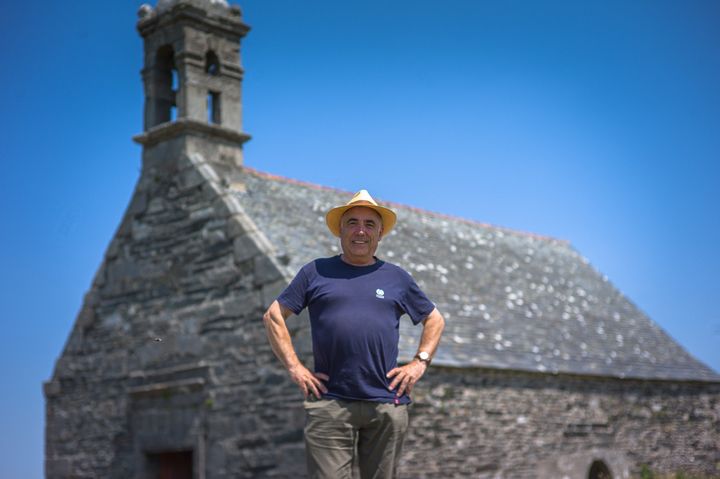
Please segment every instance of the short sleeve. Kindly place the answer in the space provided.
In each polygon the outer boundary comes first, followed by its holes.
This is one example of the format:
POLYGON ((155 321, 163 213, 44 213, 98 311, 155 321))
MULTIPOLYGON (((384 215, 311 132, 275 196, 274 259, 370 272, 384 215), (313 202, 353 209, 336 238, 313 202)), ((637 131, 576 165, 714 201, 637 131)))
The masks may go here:
POLYGON ((295 314, 299 314, 307 305, 308 276, 306 271, 306 267, 303 267, 280 295, 278 296, 277 301, 282 305, 289 309, 295 314))
POLYGON ((429 314, 435 309, 435 305, 429 300, 425 294, 419 287, 412 277, 408 273, 408 282, 405 294, 401 302, 401 306, 405 312, 409 315, 413 323, 418 324, 428 317, 429 314))

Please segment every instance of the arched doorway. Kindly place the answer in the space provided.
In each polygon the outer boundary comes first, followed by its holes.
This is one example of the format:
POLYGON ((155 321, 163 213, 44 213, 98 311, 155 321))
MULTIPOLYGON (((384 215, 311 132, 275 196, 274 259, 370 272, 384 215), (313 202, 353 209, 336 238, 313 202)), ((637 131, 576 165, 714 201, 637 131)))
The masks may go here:
POLYGON ((588 479, 614 479, 607 465, 603 461, 599 460, 595 460, 591 465, 588 474, 588 479))

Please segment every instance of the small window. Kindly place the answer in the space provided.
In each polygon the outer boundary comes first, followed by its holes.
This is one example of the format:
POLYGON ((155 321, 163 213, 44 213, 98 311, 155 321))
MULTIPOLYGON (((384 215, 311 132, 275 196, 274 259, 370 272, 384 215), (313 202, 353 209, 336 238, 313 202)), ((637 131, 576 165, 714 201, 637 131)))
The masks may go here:
POLYGON ((220 69, 219 60, 216 54, 211 50, 207 52, 205 60, 205 70, 209 75, 214 76, 218 75, 220 69))
POLYGON ((607 465, 603 461, 597 460, 591 464, 588 474, 588 479, 613 479, 610 471, 607 465))
POLYGON ((193 479, 193 453, 191 449, 190 451, 180 451, 153 453, 147 453, 147 472, 146 477, 153 479, 193 479))
POLYGON ((221 124, 220 98, 220 92, 209 91, 208 94, 207 101, 208 123, 215 124, 221 124))

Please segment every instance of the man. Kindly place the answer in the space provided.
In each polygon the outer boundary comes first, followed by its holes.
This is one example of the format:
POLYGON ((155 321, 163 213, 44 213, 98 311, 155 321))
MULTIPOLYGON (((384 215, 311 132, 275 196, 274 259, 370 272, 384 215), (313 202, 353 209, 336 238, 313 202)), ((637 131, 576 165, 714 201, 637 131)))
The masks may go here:
POLYGON ((307 418, 305 430, 308 470, 311 477, 334 479, 351 478, 354 461, 362 478, 395 478, 399 456, 408 423, 407 406, 412 388, 425 372, 437 348, 445 320, 407 272, 374 256, 379 242, 395 226, 396 216, 393 211, 377 204, 366 190, 361 190, 345 205, 330 209, 325 218, 331 232, 340 238, 342 255, 318 259, 304 266, 290 284, 270 306, 263 318, 272 348, 304 395, 307 418), (307 306, 309 310, 314 354, 314 373, 307 369, 297 358, 285 321, 293 314, 299 314, 307 306), (423 323, 423 330, 417 355, 410 363, 398 368, 399 317, 407 313, 415 324, 423 323))

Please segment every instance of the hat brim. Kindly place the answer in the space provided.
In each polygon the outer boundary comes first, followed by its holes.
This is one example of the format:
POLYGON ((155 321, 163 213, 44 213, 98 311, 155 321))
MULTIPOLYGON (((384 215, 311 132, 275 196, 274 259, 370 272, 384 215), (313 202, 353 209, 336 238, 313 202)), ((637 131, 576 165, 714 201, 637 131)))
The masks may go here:
POLYGON ((360 207, 367 207, 377 212, 380 216, 382 220, 382 237, 386 236, 395 226, 397 219, 395 212, 387 208, 369 203, 362 202, 358 202, 353 204, 336 207, 328 211, 326 215, 326 223, 328 228, 335 237, 340 237, 340 229, 341 219, 344 213, 351 208, 360 207))

